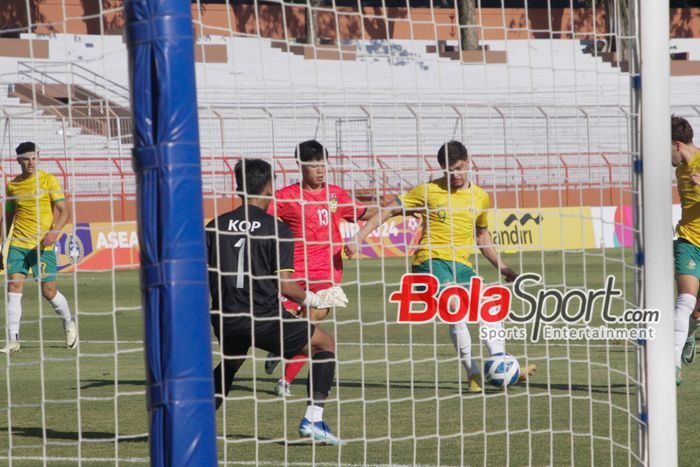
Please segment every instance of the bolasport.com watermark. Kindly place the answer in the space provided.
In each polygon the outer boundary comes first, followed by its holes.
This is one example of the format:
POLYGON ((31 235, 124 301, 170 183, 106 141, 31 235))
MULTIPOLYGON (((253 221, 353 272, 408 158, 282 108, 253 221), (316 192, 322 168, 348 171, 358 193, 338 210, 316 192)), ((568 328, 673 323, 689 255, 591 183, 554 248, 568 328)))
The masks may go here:
POLYGON ((485 285, 480 277, 473 277, 468 288, 460 285, 453 285, 440 290, 438 279, 430 274, 407 274, 403 276, 399 290, 390 295, 390 302, 398 303, 398 321, 404 323, 420 323, 431 322, 437 319, 449 324, 466 323, 482 323, 479 332, 481 339, 529 339, 534 342, 543 340, 646 340, 655 338, 655 328, 649 325, 659 322, 659 310, 645 309, 627 309, 615 315, 612 310, 613 299, 623 297, 623 292, 615 287, 615 277, 611 275, 606 278, 605 287, 598 289, 570 289, 565 292, 555 288, 542 288, 533 294, 525 289, 542 284, 542 276, 532 273, 519 275, 511 288, 501 285, 485 285), (513 323, 529 324, 529 330, 521 326, 506 328, 492 324, 508 320, 513 323), (522 303, 522 312, 515 312, 511 306, 516 298, 522 303), (601 324, 591 325, 595 317, 601 317, 596 322, 601 324))

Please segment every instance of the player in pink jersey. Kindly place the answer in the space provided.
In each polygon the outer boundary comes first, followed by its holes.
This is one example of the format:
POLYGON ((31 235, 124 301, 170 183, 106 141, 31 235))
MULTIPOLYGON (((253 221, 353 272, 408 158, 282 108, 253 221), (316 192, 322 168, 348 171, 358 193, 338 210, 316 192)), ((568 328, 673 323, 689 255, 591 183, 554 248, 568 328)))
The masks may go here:
MULTIPOLYGON (((369 219, 377 212, 377 208, 368 208, 357 202, 342 188, 325 182, 327 167, 328 152, 318 141, 311 140, 300 143, 295 150, 295 157, 301 168, 302 182, 293 184, 278 190, 275 194, 275 200, 268 209, 268 213, 276 216, 290 227, 295 239, 295 269, 292 275, 303 289, 316 292, 341 284, 343 267, 341 256, 343 241, 339 226, 344 221, 352 222, 369 219)), ((280 396, 291 396, 290 385, 306 362, 306 356, 298 356, 286 364, 284 377, 276 384, 275 392, 280 396)), ((323 320, 327 315, 330 309, 320 309, 300 310, 298 304, 291 302, 284 302, 285 309, 297 314, 307 314, 314 321, 323 320)), ((267 373, 271 375, 279 360, 279 356, 269 355, 265 367, 267 373)))

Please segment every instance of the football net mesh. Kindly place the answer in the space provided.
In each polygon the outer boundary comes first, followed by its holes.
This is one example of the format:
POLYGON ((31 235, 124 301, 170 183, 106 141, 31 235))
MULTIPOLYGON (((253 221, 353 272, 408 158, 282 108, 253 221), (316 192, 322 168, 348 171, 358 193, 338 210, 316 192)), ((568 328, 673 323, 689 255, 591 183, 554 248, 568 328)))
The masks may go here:
MULTIPOLYGON (((630 161, 638 154, 636 108, 629 78, 637 42, 633 9, 613 1, 614 12, 599 5, 576 10, 549 1, 544 8, 481 6, 479 1, 425 5, 310 2, 193 3, 206 216, 212 218, 237 207, 233 166, 240 157, 265 158, 275 167, 277 189, 301 181, 292 153, 299 142, 316 138, 331 153, 326 179, 369 207, 376 207, 419 184, 442 176, 435 156, 440 145, 452 138, 463 142, 470 151, 470 180, 490 195, 489 228, 502 259, 518 272, 537 272, 548 290, 601 289, 610 274, 623 294, 611 304, 615 313, 639 306, 638 270, 634 253, 637 186, 630 161)), ((333 449, 298 440, 297 427, 306 407, 306 366, 291 388, 293 395, 282 400, 272 392, 281 372, 265 374, 266 352, 251 351, 218 418, 219 460, 228 463, 448 464, 525 463, 536 464, 635 463, 643 458, 639 413, 644 410, 638 341, 626 339, 584 340, 506 339, 506 348, 523 366, 536 363, 538 371, 527 385, 468 395, 467 379, 444 323, 402 324, 388 298, 411 267, 411 255, 424 226, 411 214, 391 219, 368 238, 361 260, 346 260, 342 283, 351 303, 335 311, 319 325, 336 337, 336 376, 324 419, 348 445, 333 449)), ((20 141, 35 140, 41 149, 40 169, 59 176, 74 215, 59 244, 59 285, 78 320, 80 343, 77 352, 63 349, 61 324, 32 281, 25 286, 21 352, 2 361, 5 369, 0 455, 14 461, 145 462, 147 455, 144 379, 133 200, 134 186, 129 161, 131 139, 126 50, 119 33, 123 24, 119 2, 86 2, 82 14, 62 1, 56 11, 34 6, 2 30, 29 50, 25 58, 0 57, 12 72, 2 75, 2 152, 5 183, 19 172, 12 151, 20 141)), ((490 284, 504 282, 482 255, 471 256, 476 271, 490 284)), ((478 326, 470 326, 473 355, 481 367, 488 350, 479 343, 478 326)), ((349 240, 359 227, 351 223, 341 225, 342 236, 349 240)), ((689 107, 675 111, 698 123, 697 112, 689 107)), ((588 327, 603 325, 598 306, 588 327)), ((531 327, 506 322, 506 329, 531 327)), ((215 365, 223 355, 215 345, 215 365)))
MULTIPOLYGON (((636 152, 635 113, 629 70, 637 40, 628 25, 630 11, 620 9, 606 25, 592 20, 600 10, 573 17, 568 9, 477 9, 464 29, 467 44, 460 40, 459 8, 453 4, 430 9, 333 5, 311 2, 306 5, 220 6, 198 4, 197 28, 204 44, 226 46, 227 63, 202 67, 199 85, 203 144, 214 170, 229 171, 219 157, 258 157, 276 165, 276 189, 302 180, 292 153, 299 142, 317 138, 331 152, 327 179, 374 208, 417 185, 442 176, 435 156, 442 143, 454 139, 464 142, 471 154, 470 180, 490 194, 489 228, 503 260, 519 272, 537 272, 548 290, 601 289, 610 274, 623 295, 612 303, 614 313, 638 306, 637 268, 634 255, 636 186, 630 164, 636 152), (314 32, 299 26, 314 16, 314 32)), ((391 219, 369 237, 361 260, 346 260, 342 284, 351 302, 347 309, 336 309, 320 326, 336 336, 338 363, 334 388, 324 418, 348 446, 329 450, 298 439, 297 426, 307 404, 304 369, 283 401, 272 392, 281 370, 270 377, 262 371, 266 353, 256 351, 242 368, 218 424, 220 459, 226 462, 276 462, 436 464, 636 462, 644 457, 640 442, 641 376, 638 341, 626 339, 588 340, 506 339, 506 351, 516 356, 522 366, 536 364, 539 369, 529 384, 503 392, 486 388, 483 395, 467 394, 467 379, 444 323, 397 324, 397 307, 386 299, 411 267, 410 256, 424 227, 411 213, 391 219)), ((503 281, 482 256, 473 258, 475 270, 490 284, 503 281)), ((488 353, 479 343, 478 326, 471 326, 472 351, 480 367, 488 353)), ((223 191, 217 200, 231 194, 231 175, 210 180, 223 191)), ((599 305, 590 324, 573 323, 574 328, 603 326, 599 305)), ((349 242, 358 226, 350 223, 340 227, 349 242)), ((522 313, 524 305, 516 300, 514 309, 522 313)), ((507 323, 509 329, 530 327, 507 323)))
MULTIPOLYGON (((20 334, 21 350, 9 356, 1 355, 3 379, 0 409, 0 459, 8 465, 73 465, 147 461, 148 420, 143 416, 145 392, 142 320, 138 276, 138 247, 134 205, 135 189, 130 159, 131 123, 126 75, 126 53, 120 37, 103 34, 102 8, 91 16, 67 18, 75 12, 62 3, 43 5, 18 3, 14 15, 3 16, 0 60, 4 71, 0 79, 1 145, 3 187, 21 173, 14 150, 22 142, 35 141, 39 152, 37 169, 55 176, 63 189, 72 217, 57 239, 56 248, 58 290, 65 296, 78 329, 78 348, 67 349, 62 322, 42 295, 36 279, 30 274, 24 284, 20 334)), ((7 334, 7 274, 3 274, 2 346, 7 334)), ((37 204, 32 195, 8 199, 3 188, 3 205, 9 201, 37 204)), ((45 186, 36 186, 36 194, 46 194, 45 186)), ((6 263, 9 243, 5 242, 4 254, 6 263)))

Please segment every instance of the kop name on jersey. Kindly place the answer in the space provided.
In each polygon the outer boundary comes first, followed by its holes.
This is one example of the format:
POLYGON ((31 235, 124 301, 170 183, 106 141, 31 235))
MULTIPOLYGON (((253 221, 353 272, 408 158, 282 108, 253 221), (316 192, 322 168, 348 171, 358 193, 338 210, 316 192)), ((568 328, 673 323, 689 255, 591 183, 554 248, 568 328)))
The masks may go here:
POLYGON ((261 223, 257 221, 239 220, 230 220, 228 225, 227 230, 231 231, 244 232, 253 232, 261 227, 261 223))

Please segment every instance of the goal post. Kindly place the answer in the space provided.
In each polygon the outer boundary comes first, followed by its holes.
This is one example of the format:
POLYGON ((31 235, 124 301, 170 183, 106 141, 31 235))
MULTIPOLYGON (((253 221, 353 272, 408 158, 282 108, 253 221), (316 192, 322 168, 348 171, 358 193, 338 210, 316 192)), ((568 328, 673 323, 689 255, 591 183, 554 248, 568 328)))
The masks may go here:
POLYGON ((194 45, 190 2, 186 0, 130 0, 125 3, 126 36, 129 52, 130 83, 134 133, 133 163, 137 184, 138 221, 147 385, 147 403, 150 414, 149 435, 151 465, 216 465, 216 447, 209 310, 209 292, 206 272, 201 173, 194 64, 194 45))
POLYGON ((677 410, 673 352, 674 346, 674 299, 672 251, 668 228, 672 223, 669 207, 672 203, 671 134, 669 31, 669 3, 664 1, 640 0, 641 89, 642 101, 641 107, 643 242, 644 308, 661 310, 661 319, 656 325, 656 339, 646 341, 646 391, 648 435, 648 462, 650 466, 677 465, 678 459, 677 410))

